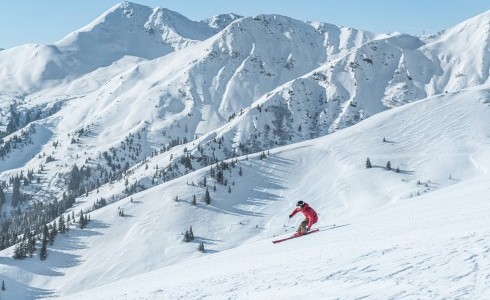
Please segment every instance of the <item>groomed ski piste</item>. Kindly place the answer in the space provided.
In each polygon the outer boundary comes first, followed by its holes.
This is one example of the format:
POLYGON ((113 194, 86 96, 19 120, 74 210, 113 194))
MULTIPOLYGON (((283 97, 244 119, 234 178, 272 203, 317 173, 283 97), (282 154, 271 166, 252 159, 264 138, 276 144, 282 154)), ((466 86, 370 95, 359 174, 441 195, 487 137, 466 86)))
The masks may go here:
MULTIPOLYGON (((208 168, 200 170, 135 195, 92 212, 88 229, 80 230, 73 227, 67 235, 58 237, 48 249, 48 259, 41 262, 37 256, 21 261, 11 260, 12 247, 0 252, 0 271, 7 287, 0 295, 6 299, 299 299, 490 299, 490 174, 490 94, 487 86, 434 97, 381 113, 346 129, 324 137, 271 150, 265 159, 259 159, 259 154, 239 158, 242 176, 233 171, 232 177, 236 180, 231 192, 219 185, 210 205, 204 204, 200 197, 197 206, 190 205, 191 196, 203 190, 189 183, 199 181, 208 168), (270 242, 275 238, 289 236, 303 217, 299 215, 287 222, 297 200, 306 200, 319 214, 318 233, 276 244, 270 242), (196 239, 190 243, 182 243, 182 233, 192 225, 196 239), (196 251, 200 242, 205 243, 205 252, 196 251), (365 167, 368 156, 373 166, 370 170, 365 167), (393 169, 389 171, 384 168, 389 160, 393 169), (126 217, 117 216, 122 207, 126 217), (183 200, 176 203, 175 196, 183 200)), ((75 206, 75 211, 93 206, 89 198, 75 206)))

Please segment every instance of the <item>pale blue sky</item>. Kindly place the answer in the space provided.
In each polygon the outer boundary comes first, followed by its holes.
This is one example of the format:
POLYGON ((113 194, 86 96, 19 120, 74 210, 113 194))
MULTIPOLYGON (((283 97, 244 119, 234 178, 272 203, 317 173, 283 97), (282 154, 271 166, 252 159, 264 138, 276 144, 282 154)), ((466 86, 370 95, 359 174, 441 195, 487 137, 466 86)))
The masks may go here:
MULTIPOLYGON (((399 31, 415 35, 435 33, 490 9, 490 0, 407 0, 403 1, 391 0, 248 0, 134 0, 133 2, 153 7, 160 6, 176 11, 193 20, 202 20, 217 14, 231 12, 245 16, 250 16, 263 13, 269 14, 276 13, 301 20, 318 21, 381 33, 399 31)), ((112 6, 123 1, 111 0, 3 0, 0 7, 0 48, 8 48, 27 43, 39 43, 48 44, 59 40, 71 32, 89 23, 112 6)))

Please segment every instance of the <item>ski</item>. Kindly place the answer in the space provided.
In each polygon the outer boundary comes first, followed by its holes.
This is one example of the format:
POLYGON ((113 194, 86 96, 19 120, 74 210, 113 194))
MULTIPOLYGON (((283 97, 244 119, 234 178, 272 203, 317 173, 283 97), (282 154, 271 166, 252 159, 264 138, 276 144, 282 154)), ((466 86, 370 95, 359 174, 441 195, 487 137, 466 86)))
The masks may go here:
POLYGON ((274 244, 282 242, 288 240, 300 237, 313 233, 320 231, 320 229, 316 228, 315 228, 306 233, 301 235, 297 235, 295 234, 289 237, 283 238, 284 239, 274 240, 272 241, 274 244))

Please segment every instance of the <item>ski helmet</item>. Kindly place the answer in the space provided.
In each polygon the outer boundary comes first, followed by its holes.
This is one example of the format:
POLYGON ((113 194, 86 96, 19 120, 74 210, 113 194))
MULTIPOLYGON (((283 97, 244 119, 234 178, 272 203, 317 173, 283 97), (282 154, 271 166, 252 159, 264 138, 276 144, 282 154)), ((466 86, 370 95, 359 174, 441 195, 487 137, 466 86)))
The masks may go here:
POLYGON ((304 205, 305 204, 304 201, 301 200, 297 202, 296 205, 297 206, 301 207, 301 209, 304 205))

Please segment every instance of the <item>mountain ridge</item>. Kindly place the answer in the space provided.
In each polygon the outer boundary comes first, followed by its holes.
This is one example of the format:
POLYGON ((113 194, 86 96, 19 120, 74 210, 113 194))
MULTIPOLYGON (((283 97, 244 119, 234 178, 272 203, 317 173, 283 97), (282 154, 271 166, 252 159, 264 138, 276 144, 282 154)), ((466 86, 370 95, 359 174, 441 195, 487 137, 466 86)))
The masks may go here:
MULTIPOLYGON (((194 225, 200 242, 206 242, 207 254, 238 248, 247 241, 260 242, 291 229, 283 222, 297 199, 304 198, 316 208, 325 222, 361 220, 365 215, 423 195, 429 200, 431 192, 486 177, 490 158, 487 145, 490 134, 485 122, 489 106, 488 72, 490 16, 488 12, 461 23, 433 37, 416 37, 403 34, 383 35, 319 22, 303 22, 284 16, 267 14, 248 17, 226 14, 197 22, 163 8, 153 9, 124 1, 108 10, 104 15, 53 45, 26 45, 0 52, 0 91, 0 176, 7 199, 0 212, 13 219, 34 208, 73 199, 68 213, 88 212, 95 218, 86 232, 72 223, 71 235, 63 235, 49 251, 48 265, 34 257, 18 262, 10 258, 15 246, 11 236, 22 236, 25 231, 12 231, 3 235, 0 259, 9 264, 0 266, 9 286, 15 285, 27 299, 51 294, 55 297, 76 293, 81 281, 90 289, 166 268, 206 254, 195 253, 196 243, 181 243, 183 230, 194 225), (21 204, 14 205, 15 181, 20 182, 21 204), (142 249, 150 256, 146 262, 137 259, 142 249), (204 204, 206 189, 212 194, 211 205, 204 204), (367 157, 375 164, 372 170, 365 169, 367 157), (34 263, 40 274, 34 274, 28 263, 34 263), (117 24, 125 24, 125 29, 114 33, 117 24), (108 45, 120 40, 124 42, 109 50, 108 45), (133 36, 142 43, 132 49, 133 36), (92 58, 97 52, 107 57, 92 58), (388 161, 394 168, 386 172, 388 161), (102 198, 107 206, 99 208, 102 198)), ((0 223, 1 233, 5 233, 5 223, 0 223)))
MULTIPOLYGON (((448 87, 437 87, 433 75, 446 66, 439 65, 439 59, 425 53, 430 46, 418 38, 401 34, 390 36, 373 34, 327 24, 308 23, 277 15, 262 15, 240 18, 233 15, 226 19, 230 24, 209 39, 151 60, 123 59, 69 82, 71 92, 77 97, 66 97, 66 84, 56 85, 27 97, 23 96, 20 115, 49 110, 52 105, 58 108, 48 113, 58 117, 44 120, 53 136, 70 135, 93 126, 99 127, 97 139, 86 138, 88 159, 94 159, 107 149, 97 149, 89 144, 98 143, 108 130, 103 129, 121 125, 120 135, 110 134, 111 145, 121 144, 128 134, 146 133, 145 149, 129 161, 131 168, 139 160, 155 151, 161 152, 177 144, 186 143, 220 128, 229 128, 209 135, 226 139, 218 151, 208 142, 191 148, 201 161, 195 167, 204 166, 211 161, 255 152, 331 133, 361 121, 384 110, 437 94, 448 87), (69 115, 78 115, 74 109, 87 111, 93 121, 74 120, 69 115), (115 117, 109 114, 113 111, 125 112, 115 117), (149 104, 149 109, 139 109, 144 102, 149 104), (83 92, 78 86, 92 87, 83 92), (273 51, 279 44, 282 52, 273 51), (111 76, 104 80, 104 71, 111 76), (311 51, 307 45, 314 45, 311 51)), ((96 27, 108 16, 146 20, 150 14, 158 20, 165 19, 158 14, 170 12, 160 8, 154 9, 129 3, 122 3, 115 6, 83 30, 96 27)), ((68 144, 64 147, 48 151, 56 156, 67 157, 68 144)), ((68 159, 64 165, 83 164, 81 160, 68 159)), ((47 46, 48 53, 59 53, 57 46, 47 46)), ((10 140, 25 125, 18 124, 19 129, 5 138, 10 140)), ((29 166, 40 165, 42 158, 33 160, 29 166)), ((480 83, 472 81, 463 85, 470 86, 480 83)), ((483 14, 474 20, 480 21, 487 15, 483 14)), ((8 110, 3 114, 8 123, 8 110)), ((4 180, 12 174, 4 173, 4 180)))

